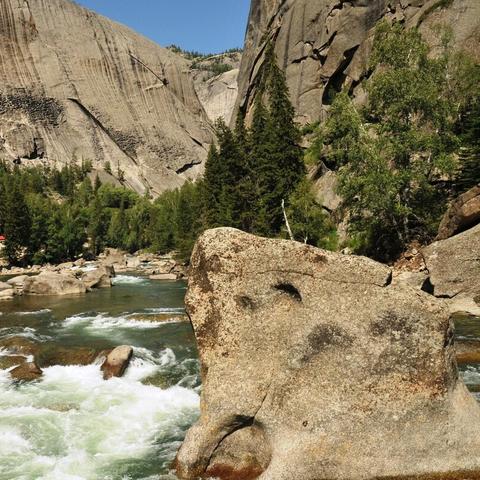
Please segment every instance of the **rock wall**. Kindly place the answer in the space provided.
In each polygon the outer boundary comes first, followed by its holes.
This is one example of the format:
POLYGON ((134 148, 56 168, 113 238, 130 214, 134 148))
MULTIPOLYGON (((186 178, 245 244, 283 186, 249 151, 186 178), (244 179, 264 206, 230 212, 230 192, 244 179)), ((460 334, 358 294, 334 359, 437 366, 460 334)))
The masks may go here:
POLYGON ((182 480, 199 478, 283 480, 410 478, 480 479, 480 408, 458 377, 453 344, 453 327, 443 301, 407 285, 392 282, 392 269, 366 258, 335 254, 294 242, 260 238, 232 229, 209 230, 199 239, 193 254, 186 305, 197 337, 202 369, 201 419, 188 433, 177 458, 177 473, 182 480))
POLYGON ((365 74, 370 50, 373 30, 377 22, 383 18, 394 18, 412 25, 418 25, 434 47, 439 43, 431 27, 444 23, 454 31, 456 46, 470 50, 479 60, 478 43, 480 39, 480 2, 476 0, 327 0, 252 0, 249 22, 239 77, 239 92, 237 106, 250 111, 255 94, 257 75, 263 60, 263 55, 266 43, 273 40, 279 63, 286 73, 292 101, 297 113, 298 121, 305 124, 321 120, 331 101, 332 94, 345 86, 349 87, 361 102, 364 93, 357 86, 365 74))
POLYGON ((224 120, 227 125, 231 122, 238 94, 238 79, 241 56, 240 52, 228 52, 223 54, 215 55, 201 61, 196 61, 193 70, 195 88, 197 92, 199 99, 208 117, 212 123, 220 118, 224 120), (211 69, 216 64, 221 64, 230 66, 231 70, 219 75, 213 75, 211 69))
POLYGON ((112 171, 124 170, 127 185, 142 193, 147 185, 154 192, 181 185, 185 180, 199 175, 213 137, 208 120, 195 92, 188 61, 148 40, 125 27, 80 7, 69 0, 1 0, 0 5, 0 158, 17 162, 41 161, 62 164, 74 158, 92 160, 96 169, 102 170, 107 161, 111 163, 112 171))

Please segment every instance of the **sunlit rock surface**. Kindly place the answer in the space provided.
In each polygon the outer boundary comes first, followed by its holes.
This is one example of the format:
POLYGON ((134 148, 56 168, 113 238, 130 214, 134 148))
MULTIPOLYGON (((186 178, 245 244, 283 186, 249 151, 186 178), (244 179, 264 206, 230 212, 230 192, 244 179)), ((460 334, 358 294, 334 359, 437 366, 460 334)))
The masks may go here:
POLYGON ((476 0, 454 0, 450 1, 428 0, 355 0, 351 1, 315 0, 252 0, 248 28, 239 77, 239 94, 237 105, 251 112, 257 86, 258 74, 264 58, 265 45, 271 40, 274 44, 279 64, 285 71, 291 97, 300 123, 310 123, 322 119, 336 92, 349 88, 360 103, 366 93, 358 86, 366 74, 371 47, 374 28, 378 21, 385 18, 405 22, 411 26, 418 26, 434 49, 441 46, 437 25, 446 25, 453 33, 456 47, 466 49, 479 58, 478 43, 480 36, 480 2, 476 0))
POLYGON ((302 480, 401 477, 440 475, 434 478, 454 478, 453 472, 466 471, 460 478, 477 478, 480 471, 480 408, 458 377, 453 341, 453 328, 443 301, 407 285, 391 283, 391 269, 366 258, 335 254, 294 242, 259 238, 230 228, 206 231, 195 247, 186 304, 196 335, 201 361, 203 383, 200 420, 188 433, 177 459, 177 471, 181 479, 193 479, 211 473, 223 479, 302 480))
POLYGON ((92 160, 95 168, 101 171, 109 161, 113 173, 124 172, 126 184, 142 193, 148 186, 153 193, 182 184, 186 178, 194 178, 201 173, 209 145, 213 140, 208 120, 195 92, 187 60, 159 46, 125 27, 87 10, 68 0, 1 0, 0 5, 0 158, 18 162, 68 163, 74 157, 92 160))

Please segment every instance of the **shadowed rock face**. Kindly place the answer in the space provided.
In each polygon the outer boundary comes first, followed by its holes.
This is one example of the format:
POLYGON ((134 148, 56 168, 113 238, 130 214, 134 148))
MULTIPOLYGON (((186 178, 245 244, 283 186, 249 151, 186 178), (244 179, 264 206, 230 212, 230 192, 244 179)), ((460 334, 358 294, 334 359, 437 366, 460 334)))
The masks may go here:
POLYGON ((222 479, 301 480, 401 477, 424 475, 454 478, 454 472, 467 471, 469 476, 459 478, 477 478, 480 471, 480 408, 458 377, 453 344, 453 328, 442 301, 408 286, 391 284, 391 269, 365 258, 335 254, 294 242, 264 239, 231 229, 209 230, 200 238, 194 250, 186 304, 199 346, 203 384, 200 421, 189 431, 177 458, 177 472, 181 479, 191 479, 212 473, 222 479))
POLYGON ((80 7, 68 0, 1 0, 0 5, 0 158, 16 161, 47 160, 51 162, 69 162, 73 156, 92 160, 95 168, 102 169, 107 160, 115 173, 118 167, 124 171, 127 183, 139 192, 149 185, 154 192, 181 185, 185 179, 198 176, 213 137, 205 113, 197 98, 186 60, 144 38, 125 27, 80 7))
POLYGON ((450 2, 435 0, 334 0, 252 0, 249 23, 239 77, 239 94, 237 105, 250 111, 255 94, 257 77, 262 62, 265 46, 268 41, 273 41, 280 66, 285 70, 290 93, 300 123, 308 123, 322 119, 325 109, 330 104, 334 93, 349 87, 361 103, 364 93, 358 85, 366 73, 371 44, 373 29, 380 19, 389 18, 420 26, 430 44, 434 47, 440 43, 431 28, 438 24, 447 24, 455 35, 457 47, 465 48, 478 56, 478 42, 480 38, 480 3, 476 0, 454 0, 450 2))

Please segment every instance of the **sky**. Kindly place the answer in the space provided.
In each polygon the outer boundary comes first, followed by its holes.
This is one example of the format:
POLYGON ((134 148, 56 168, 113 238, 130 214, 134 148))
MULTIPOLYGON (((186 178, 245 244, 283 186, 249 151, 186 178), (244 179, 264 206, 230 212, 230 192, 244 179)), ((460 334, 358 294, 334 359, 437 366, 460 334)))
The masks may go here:
POLYGON ((193 50, 205 53, 214 53, 237 47, 243 47, 249 9, 250 0, 76 0, 77 3, 125 25, 164 46, 175 44, 186 50, 193 50))

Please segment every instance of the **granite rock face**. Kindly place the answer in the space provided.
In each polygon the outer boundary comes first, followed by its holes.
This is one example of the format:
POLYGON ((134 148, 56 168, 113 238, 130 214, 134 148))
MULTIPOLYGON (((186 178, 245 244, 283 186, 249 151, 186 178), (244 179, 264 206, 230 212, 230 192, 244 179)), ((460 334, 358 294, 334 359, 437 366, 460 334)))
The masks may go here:
POLYGON ((148 186, 153 193, 181 185, 185 180, 199 175, 213 137, 208 120, 196 94, 188 63, 185 59, 120 25, 77 5, 69 0, 1 0, 0 5, 0 158, 21 163, 37 161, 62 164, 71 161, 72 157, 92 160, 95 169, 102 172, 108 160, 113 172, 123 170, 127 185, 141 193, 148 186))
POLYGON ((480 407, 458 378, 453 341, 453 328, 442 300, 408 286, 391 283, 391 269, 366 258, 332 253, 293 242, 260 238, 232 229, 218 229, 205 232, 195 247, 186 302, 199 347, 203 383, 200 420, 188 433, 177 457, 177 473, 183 480, 212 475, 221 479, 302 480, 334 479, 407 478, 431 474, 446 479, 451 472, 465 471, 477 478, 480 471, 480 407))
POLYGON ((445 240, 437 241, 425 248, 422 252, 429 274, 431 287, 435 296, 447 298, 452 313, 460 311, 469 312, 475 315, 480 315, 480 224, 468 230, 445 240))
POLYGON ((240 69, 237 108, 241 107, 250 112, 255 95, 259 70, 264 58, 263 54, 267 41, 273 41, 280 66, 284 69, 299 122, 306 124, 322 119, 334 93, 348 87, 360 103, 365 93, 357 86, 364 77, 371 48, 372 33, 377 22, 386 17, 406 22, 410 25, 418 25, 433 47, 440 44, 432 28, 438 24, 446 24, 452 29, 457 46, 468 50, 478 57, 478 42, 480 38, 480 3, 476 0, 454 0, 450 2, 435 0, 355 0, 351 1, 315 0, 252 0, 244 52, 240 69))
POLYGON ((452 204, 445 214, 441 222, 436 240, 444 240, 477 224, 480 223, 480 183, 458 197, 452 204))
POLYGON ((233 113, 238 94, 238 79, 241 56, 241 52, 228 52, 226 53, 212 56, 200 61, 192 62, 191 67, 196 66, 192 70, 195 88, 201 103, 209 119, 212 123, 221 118, 227 125, 233 120, 233 113), (228 66, 230 70, 218 75, 211 71, 218 65, 228 66))

